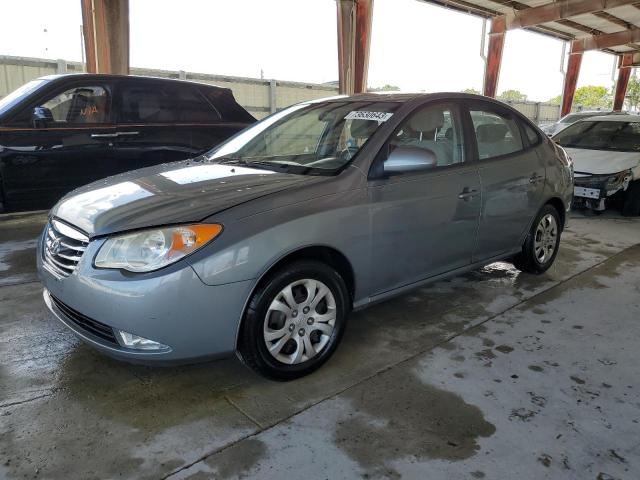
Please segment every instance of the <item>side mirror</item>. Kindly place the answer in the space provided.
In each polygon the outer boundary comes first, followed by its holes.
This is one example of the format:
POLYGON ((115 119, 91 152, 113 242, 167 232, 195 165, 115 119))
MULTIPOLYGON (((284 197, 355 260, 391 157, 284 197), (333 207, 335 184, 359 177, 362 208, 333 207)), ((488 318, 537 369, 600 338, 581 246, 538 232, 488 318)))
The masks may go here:
POLYGON ((47 126, 47 124, 54 121, 52 113, 50 109, 43 107, 34 107, 31 117, 31 122, 34 128, 43 128, 47 126))
POLYGON ((437 165, 437 159, 435 153, 430 150, 421 148, 405 146, 403 147, 396 147, 389 155, 384 164, 384 174, 392 174, 414 172, 431 169, 437 165))

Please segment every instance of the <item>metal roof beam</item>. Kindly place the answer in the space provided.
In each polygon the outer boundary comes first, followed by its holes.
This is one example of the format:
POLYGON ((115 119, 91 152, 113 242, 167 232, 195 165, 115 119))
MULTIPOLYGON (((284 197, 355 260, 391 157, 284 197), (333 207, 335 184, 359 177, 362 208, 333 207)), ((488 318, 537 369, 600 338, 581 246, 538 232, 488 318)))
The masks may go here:
POLYGON ((574 53, 578 53, 593 50, 602 50, 631 43, 635 43, 640 42, 640 28, 634 27, 623 31, 607 34, 595 35, 583 38, 579 38, 572 41, 571 51, 574 53))
POLYGON ((508 30, 535 26, 540 24, 565 20, 578 15, 600 12, 620 6, 637 4, 639 0, 563 0, 561 1, 552 3, 536 7, 527 8, 519 10, 515 10, 511 13, 504 15, 508 30))

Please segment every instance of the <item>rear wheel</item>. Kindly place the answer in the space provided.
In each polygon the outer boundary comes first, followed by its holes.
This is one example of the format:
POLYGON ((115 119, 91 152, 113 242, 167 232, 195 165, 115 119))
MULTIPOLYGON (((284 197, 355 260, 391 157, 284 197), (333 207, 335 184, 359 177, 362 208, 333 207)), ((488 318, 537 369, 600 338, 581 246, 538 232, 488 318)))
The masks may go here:
POLYGON ((557 209, 551 205, 547 204, 540 211, 536 217, 522 247, 522 251, 515 257, 513 262, 517 269, 530 273, 540 274, 546 271, 553 263, 557 255, 561 233, 561 222, 557 209))
POLYGON ((4 213, 5 211, 5 207, 4 194, 3 187, 2 178, 0 175, 0 213, 4 213))
POLYGON ((640 216, 640 180, 637 180, 630 183, 625 193, 624 201, 622 211, 622 215, 627 216, 640 216))
POLYGON ((348 295, 345 283, 337 271, 325 264, 314 261, 297 261, 273 273, 260 285, 251 298, 243 322, 239 347, 240 356, 247 365, 262 375, 276 380, 291 380, 308 374, 320 367, 335 351, 345 329, 348 311, 348 295))

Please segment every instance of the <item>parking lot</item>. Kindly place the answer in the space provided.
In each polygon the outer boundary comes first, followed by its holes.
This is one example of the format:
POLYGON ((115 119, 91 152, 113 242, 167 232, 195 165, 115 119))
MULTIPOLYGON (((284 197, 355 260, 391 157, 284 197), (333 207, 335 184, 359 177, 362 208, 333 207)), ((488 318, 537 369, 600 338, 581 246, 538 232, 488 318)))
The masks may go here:
POLYGON ((34 271, 35 240, 46 218, 44 214, 4 215, 0 237, 0 478, 232 478, 251 476, 262 478, 319 478, 389 478, 403 476, 429 478, 531 478, 632 479, 640 477, 640 401, 637 370, 637 339, 640 334, 640 221, 609 214, 595 218, 574 214, 552 270, 538 277, 520 273, 509 264, 497 263, 461 277, 438 283, 352 315, 342 346, 324 368, 308 377, 288 383, 271 382, 255 375, 234 359, 184 367, 150 368, 113 361, 83 345, 59 324, 46 309, 34 271))

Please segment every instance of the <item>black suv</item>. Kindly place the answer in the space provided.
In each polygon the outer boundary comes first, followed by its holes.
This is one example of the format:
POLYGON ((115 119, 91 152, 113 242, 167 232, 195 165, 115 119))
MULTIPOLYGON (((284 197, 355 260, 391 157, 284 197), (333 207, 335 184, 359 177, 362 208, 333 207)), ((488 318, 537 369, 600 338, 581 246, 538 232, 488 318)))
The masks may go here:
POLYGON ((29 82, 0 101, 0 211, 49 208, 62 196, 76 187, 113 174, 148 166, 197 156, 239 131, 256 120, 236 102, 230 89, 186 81, 143 77, 83 74, 45 76, 29 82))

